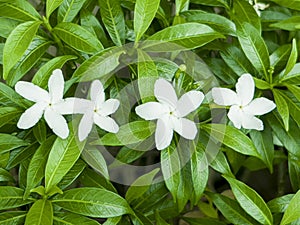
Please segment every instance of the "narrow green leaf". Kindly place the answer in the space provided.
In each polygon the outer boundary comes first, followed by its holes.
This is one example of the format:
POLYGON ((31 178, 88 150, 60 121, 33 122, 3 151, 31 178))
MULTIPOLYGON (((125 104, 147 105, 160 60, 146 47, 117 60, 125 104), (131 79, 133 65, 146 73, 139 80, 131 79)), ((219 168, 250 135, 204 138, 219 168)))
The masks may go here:
POLYGON ((149 27, 151 23, 155 16, 160 4, 160 0, 136 0, 134 11, 134 28, 135 36, 136 36, 135 40, 137 43, 149 27))
POLYGON ((82 27, 76 24, 67 22, 62 22, 55 26, 52 31, 55 34, 66 43, 70 46, 79 51, 80 51, 91 54, 96 53, 103 49, 103 47, 100 41, 91 33, 82 27))
POLYGON ((54 204, 59 206, 66 210, 79 214, 87 216, 102 218, 114 217, 126 214, 132 213, 127 201, 117 194, 104 189, 94 188, 78 188, 66 191, 63 195, 59 195, 55 197, 52 201, 54 204))
MULTIPOLYGON (((70 133, 67 139, 64 140, 58 137, 54 143, 50 152, 46 166, 45 174, 46 192, 47 192, 53 187, 59 183, 72 167, 78 159, 84 147, 85 142, 79 142, 77 139, 76 134, 70 133)), ((71 126, 70 131, 74 130, 71 126)))
POLYGON ((33 133, 37 141, 41 144, 46 140, 47 136, 47 129, 46 124, 44 120, 40 120, 33 128, 33 133))
POLYGON ((47 0, 46 3, 46 14, 47 18, 49 18, 53 11, 59 7, 62 3, 65 0, 47 0))
POLYGON ((58 22, 72 22, 73 20, 79 12, 86 1, 87 0, 64 0, 60 6, 59 5, 58 14, 58 22))
POLYGON ((32 200, 23 200, 23 190, 19 188, 8 186, 0 186, 0 209, 3 210, 7 209, 11 209, 24 205, 28 204, 32 202, 32 200))
POLYGON ((274 69, 274 71, 278 71, 278 72, 284 69, 289 58, 291 51, 291 45, 287 44, 285 45, 283 45, 276 49, 270 56, 270 64, 274 69))
POLYGON ((3 79, 7 79, 8 76, 10 71, 15 65, 22 57, 29 46, 35 35, 41 23, 42 22, 36 21, 31 21, 20 24, 16 27, 10 34, 6 41, 3 51, 3 79))
MULTIPOLYGON (((0 17, 0 36, 4 38, 7 38, 12 31, 13 30, 16 28, 19 23, 19 22, 9 18, 0 17)), ((1 59, 1 63, 2 65, 2 61, 1 59)), ((2 43, 3 45, 5 44, 3 43, 2 43)), ((1 4, 0 6, 1 8, 1 4)), ((1 57, 2 59, 2 56, 1 57)))
MULTIPOLYGON (((210 165, 213 169, 222 174, 230 176, 234 176, 233 175, 225 155, 222 151, 219 151, 217 155, 214 157, 213 161, 210 162, 210 165)), ((209 157, 208 158, 209 160, 209 157)))
POLYGON ((222 143, 228 147, 236 151, 237 152, 247 155, 255 156, 256 157, 261 158, 261 157, 258 153, 253 143, 244 133, 237 129, 233 127, 224 125, 222 124, 206 124, 200 127, 214 139, 222 143))
MULTIPOLYGON (((295 65, 290 72, 286 75, 285 75, 283 79, 281 79, 281 83, 283 81, 288 81, 289 79, 296 78, 300 76, 300 63, 296 63, 295 65)), ((295 84, 294 82, 291 84, 295 84)))
POLYGON ((65 212, 61 213, 59 213, 55 214, 53 224, 56 225, 76 225, 80 224, 89 225, 99 225, 99 223, 95 220, 76 214, 65 212))
POLYGON ((285 99, 282 95, 280 91, 275 89, 273 89, 273 93, 276 105, 277 110, 279 113, 283 121, 286 132, 287 131, 289 130, 289 110, 288 105, 285 99))
POLYGON ((51 202, 46 199, 39 199, 41 200, 37 200, 31 207, 26 216, 25 225, 52 225, 53 223, 53 210, 51 202))
POLYGON ((300 125, 300 113, 299 115, 300 110, 300 106, 299 102, 295 99, 292 99, 291 96, 286 95, 288 94, 282 93, 282 96, 285 100, 287 104, 289 109, 289 113, 291 116, 295 121, 298 125, 299 127, 300 125))
POLYGON ((213 225, 211 224, 216 225, 225 225, 228 224, 224 222, 217 219, 211 218, 210 217, 206 218, 198 218, 188 217, 184 217, 182 218, 190 224, 188 225, 213 225))
POLYGON ((242 182, 230 177, 226 176, 223 175, 226 180, 228 181, 235 196, 237 200, 243 209, 250 215, 259 222, 263 224, 267 224, 272 225, 273 223, 273 218, 269 208, 262 198, 257 193, 257 192, 242 182))
POLYGON ((149 37, 145 43, 141 47, 147 51, 176 51, 182 49, 193 49, 204 45, 218 38, 223 38, 225 37, 208 26, 203 24, 195 23, 183 23, 185 24, 180 24, 168 27, 160 31, 149 37))
POLYGON ((115 45, 120 46, 122 46, 125 42, 125 21, 122 9, 121 8, 119 0, 98 0, 100 8, 101 17, 104 24, 111 38, 115 45))
POLYGON ((149 188, 149 187, 152 183, 154 178, 159 171, 161 169, 157 168, 146 174, 141 176, 134 181, 129 188, 126 193, 126 195, 125 197, 128 202, 129 203, 130 203, 134 200, 142 196, 149 188))
POLYGON ((269 83, 263 80, 253 77, 255 82, 255 85, 257 88, 262 90, 271 89, 271 87, 269 83))
POLYGON ((2 133, 0 133, 0 154, 3 154, 9 151, 17 148, 20 147, 29 145, 29 143, 13 135, 6 134, 2 133))
POLYGON ((271 1, 276 3, 280 5, 291 9, 300 10, 300 0, 291 0, 293 1, 287 0, 271 0, 271 1))
POLYGON ((23 111, 18 108, 12 107, 1 107, 0 110, 0 127, 2 127, 7 124, 14 120, 20 116, 22 112, 23 111))
POLYGON ((1 82, 0 83, 0 104, 1 104, 9 106, 18 106, 23 108, 27 108, 28 106, 27 101, 26 101, 11 88, 7 85, 1 82))
POLYGON ((292 47, 290 55, 287 63, 286 68, 284 72, 283 77, 289 73, 294 67, 296 63, 298 58, 298 54, 297 45, 296 39, 293 39, 292 43, 292 47))
POLYGON ((121 126, 119 132, 115 134, 111 133, 109 133, 105 135, 99 140, 92 143, 92 144, 97 145, 119 146, 120 146, 137 143, 142 141, 151 136, 154 132, 156 126, 155 123, 154 123, 147 121, 135 121, 121 126))
POLYGON ((300 100, 300 87, 299 87, 296 85, 290 85, 288 84, 286 85, 289 90, 290 91, 292 92, 295 97, 296 97, 299 102, 300 100))
POLYGON ((297 25, 299 25, 300 21, 300 16, 293 16, 284 20, 282 20, 276 23, 271 24, 270 27, 274 27, 279 29, 291 31, 296 31, 297 29, 297 25))
POLYGON ((10 172, 9 172, 6 170, 2 168, 0 168, 0 182, 15 182, 14 178, 13 177, 10 172))
POLYGON ((277 198, 273 199, 267 203, 272 213, 284 213, 286 210, 291 200, 294 196, 294 194, 286 194, 288 195, 284 195, 277 198))
POLYGON ((242 26, 237 28, 238 39, 245 54, 249 60, 259 73, 261 73, 266 79, 268 76, 268 70, 270 66, 270 63, 268 50, 265 43, 258 30, 250 24, 248 23, 243 23, 242 26))
POLYGON ((298 191, 300 188, 300 169, 299 158, 298 156, 294 156, 291 154, 289 154, 288 157, 288 172, 292 188, 294 191, 298 191))
POLYGON ((19 225, 24 224, 25 219, 26 215, 26 212, 20 211, 14 211, 12 212, 6 212, 0 213, 0 224, 3 225, 19 225))
POLYGON ((1 2, 0 4, 1 12, 1 16, 6 17, 4 18, 9 18, 20 21, 27 21, 40 20, 41 18, 40 14, 36 11, 36 10, 29 2, 21 0, 15 0, 15 1, 4 3, 1 2))
POLYGON ((300 218, 300 191, 298 191, 293 197, 290 202, 284 214, 281 222, 280 225, 285 225, 290 223, 299 218, 300 218))

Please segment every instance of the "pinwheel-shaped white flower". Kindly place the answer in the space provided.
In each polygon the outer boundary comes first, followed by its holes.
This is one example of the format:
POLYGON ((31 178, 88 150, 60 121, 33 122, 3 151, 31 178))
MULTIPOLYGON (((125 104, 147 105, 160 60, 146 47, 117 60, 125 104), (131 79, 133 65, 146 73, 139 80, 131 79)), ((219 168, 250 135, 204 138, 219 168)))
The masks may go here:
POLYGON ((254 80, 250 74, 243 74, 238 80, 236 87, 236 92, 226 88, 212 88, 212 95, 215 103, 219 105, 226 106, 231 106, 228 113, 228 118, 232 121, 234 126, 239 129, 242 127, 248 129, 263 130, 263 122, 254 116, 265 114, 273 110, 276 106, 274 102, 263 97, 253 99, 254 95, 255 87, 254 80))
POLYGON ((149 102, 136 107, 135 112, 141 117, 146 120, 157 120, 157 125, 155 135, 156 148, 160 150, 164 149, 169 146, 172 140, 173 136, 173 131, 175 131, 183 137, 187 139, 193 140, 196 136, 197 132, 197 128, 194 122, 184 117, 199 107, 203 100, 204 96, 202 92, 198 91, 190 91, 181 96, 182 97, 178 100, 176 93, 173 87, 170 83, 163 79, 158 79, 155 84, 154 90, 154 94, 158 102, 149 102))
POLYGON ((63 98, 64 86, 64 80, 63 75, 61 70, 55 69, 49 79, 48 86, 49 92, 30 82, 20 81, 16 83, 15 88, 16 92, 25 98, 36 103, 33 106, 27 109, 21 116, 17 124, 18 128, 23 129, 27 129, 32 127, 40 120, 43 115, 47 123, 56 135, 64 139, 68 137, 69 131, 67 123, 65 119, 62 115, 68 114, 72 114, 72 108, 66 107, 65 102, 63 98))
MULTIPOLYGON (((94 123, 104 130, 113 133, 117 133, 119 129, 118 125, 109 115, 113 113, 118 109, 119 105, 119 101, 116 99, 109 99, 105 101, 105 96, 104 89, 102 84, 98 79, 92 82, 90 90, 90 96, 91 100, 85 100, 85 102, 81 100, 80 105, 74 107, 76 112, 77 110, 79 114, 83 111, 84 114, 80 122, 79 127, 78 136, 79 134, 79 140, 82 141, 87 138, 92 129, 94 123)), ((76 100, 75 103, 76 105, 76 100)))

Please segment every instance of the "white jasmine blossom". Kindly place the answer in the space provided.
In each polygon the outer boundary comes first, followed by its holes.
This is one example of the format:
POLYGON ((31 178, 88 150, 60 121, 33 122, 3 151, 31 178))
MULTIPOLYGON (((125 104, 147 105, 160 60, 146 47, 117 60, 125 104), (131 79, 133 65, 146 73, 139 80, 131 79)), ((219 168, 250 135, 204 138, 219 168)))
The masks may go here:
POLYGON ((266 98, 262 97, 254 99, 255 84, 253 79, 250 74, 243 74, 238 80, 236 87, 236 92, 226 88, 212 88, 212 95, 215 103, 219 105, 226 106, 231 106, 228 113, 228 118, 232 121, 234 126, 239 129, 242 127, 248 129, 263 130, 264 126, 262 121, 254 116, 262 115, 267 113, 273 110, 276 106, 274 102, 266 98))
POLYGON ((80 122, 78 134, 80 142, 87 138, 92 129, 93 124, 95 124, 104 130, 113 133, 117 133, 119 129, 118 125, 109 115, 113 113, 118 109, 119 105, 119 101, 116 99, 109 99, 105 101, 105 96, 104 89, 102 84, 98 79, 92 82, 90 90, 90 96, 91 100, 77 99, 76 98, 74 102, 75 106, 75 113, 83 113, 83 116, 80 122))
POLYGON ((253 7, 258 15, 259 16, 261 16, 261 10, 264 10, 269 7, 269 4, 261 3, 257 2, 256 0, 252 1, 254 0, 249 0, 249 2, 252 6, 253 4, 253 7))
POLYGON ((190 91, 181 96, 182 97, 178 100, 176 93, 172 85, 167 81, 163 79, 158 79, 155 83, 154 94, 158 102, 149 102, 136 107, 135 112, 142 118, 146 120, 157 120, 157 125, 155 135, 156 148, 160 150, 164 149, 169 146, 172 140, 173 136, 173 131, 175 131, 184 138, 192 140, 195 139, 197 132, 197 128, 194 122, 188 119, 184 118, 186 116, 190 113, 198 108, 202 102, 204 98, 203 92, 197 91, 190 91))
POLYGON ((63 99, 64 85, 64 80, 62 72, 60 69, 55 69, 49 79, 48 86, 49 92, 30 82, 20 81, 16 83, 15 88, 16 92, 25 98, 31 101, 35 102, 35 104, 26 110, 21 116, 17 124, 18 128, 23 129, 28 129, 32 127, 40 120, 43 115, 47 123, 56 135, 64 139, 68 137, 69 131, 67 123, 65 119, 62 115, 68 114, 72 114, 72 108, 65 105, 66 100, 63 99))

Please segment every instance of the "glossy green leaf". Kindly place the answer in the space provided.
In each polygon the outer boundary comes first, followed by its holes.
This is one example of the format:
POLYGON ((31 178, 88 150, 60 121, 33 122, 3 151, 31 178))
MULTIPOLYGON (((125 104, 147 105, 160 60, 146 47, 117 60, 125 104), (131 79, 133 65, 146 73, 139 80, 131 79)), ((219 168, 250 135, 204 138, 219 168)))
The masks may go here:
MULTIPOLYGON (((0 18, 0 36, 6 38, 7 38, 12 31, 12 30, 16 29, 15 28, 19 23, 19 22, 12 19, 1 17, 0 18)), ((2 65, 2 61, 1 59, 1 63, 2 65)), ((2 59, 2 56, 1 57, 2 59)))
POLYGON ((31 207, 26 216, 25 225, 33 225, 31 224, 40 225, 52 225, 53 223, 53 210, 51 202, 45 199, 39 199, 41 200, 37 200, 31 207))
POLYGON ((15 225, 19 225, 24 224, 25 219, 26 215, 26 212, 20 211, 16 211, 12 212, 6 212, 0 213, 0 224, 3 225, 11 225, 11 224, 15 225))
POLYGON ((145 43, 141 46, 147 51, 157 51, 159 52, 180 50, 181 49, 193 49, 204 45, 218 38, 223 38, 224 36, 217 32, 213 30, 213 29, 206 25, 191 22, 191 23, 180 24, 168 27, 160 31, 149 37, 145 43))
POLYGON ((295 156, 294 156, 291 154, 289 154, 288 159, 288 171, 291 184, 293 190, 295 191, 299 190, 300 186, 300 172, 299 157, 295 156))
POLYGON ((53 11, 54 11, 61 5, 64 0, 47 0, 46 3, 46 14, 47 18, 49 18, 53 11))
MULTIPOLYGON (((67 139, 62 139, 58 137, 54 143, 50 152, 46 166, 45 174, 46 192, 47 192, 53 187, 59 183, 72 167, 78 159, 84 147, 85 142, 79 142, 77 139, 76 134, 70 133, 67 139)), ((74 129, 71 126, 70 130, 74 129)))
MULTIPOLYGON (((228 175, 229 176, 233 176, 228 162, 225 155, 222 151, 219 151, 218 153, 210 163, 210 165, 213 169, 222 174, 228 175)), ((208 158, 209 160, 209 156, 208 154, 208 158)))
POLYGON ((22 111, 18 108, 12 107, 1 107, 0 110, 0 127, 1 127, 15 120, 20 116, 22 111))
POLYGON ((279 72, 280 71, 284 69, 289 58, 291 51, 291 45, 282 45, 273 52, 270 56, 270 64, 274 69, 274 70, 279 72))
POLYGON ((30 21, 21 24, 16 27, 10 34, 6 41, 3 51, 3 75, 4 79, 7 79, 10 71, 22 57, 29 46, 35 35, 41 23, 42 22, 36 21, 30 21))
POLYGON ((294 67, 297 61, 298 57, 298 53, 296 39, 293 39, 292 43, 292 47, 290 55, 287 63, 286 68, 283 74, 283 77, 289 73, 294 67))
POLYGON ((189 223, 191 225, 213 225, 211 224, 218 225, 224 225, 227 223, 217 220, 219 219, 209 218, 210 217, 206 218, 199 218, 187 217, 183 217, 183 219, 189 223))
POLYGON ((134 30, 136 38, 135 40, 137 43, 149 27, 156 14, 157 11, 160 4, 160 0, 136 0, 134 11, 134 30))
POLYGON ((123 12, 121 8, 119 0, 98 0, 100 8, 101 17, 106 29, 115 45, 120 46, 122 46, 125 42, 125 21, 123 12))
POLYGON ((229 183, 234 194, 241 207, 250 215, 259 222, 263 224, 267 224, 272 225, 273 223, 273 218, 269 208, 262 198, 263 197, 259 196, 257 192, 242 182, 230 177, 224 176, 229 183))
POLYGON ((0 186, 0 209, 2 210, 15 208, 21 206, 26 205, 32 202, 32 200, 23 200, 23 190, 19 188, 15 187, 7 186, 0 186))
POLYGON ((83 215, 88 216, 102 218, 114 217, 126 214, 130 214, 131 210, 129 206, 126 201, 122 197, 117 194, 104 189, 94 188, 79 188, 73 189, 67 191, 62 195, 56 196, 52 201, 54 204, 59 206, 66 210, 83 215))
POLYGON ((27 173, 27 183, 24 198, 28 197, 30 193, 30 190, 34 188, 39 185, 39 184, 44 177, 45 175, 45 168, 49 154, 50 151, 53 144, 55 140, 56 136, 52 135, 54 136, 49 137, 46 141, 44 141, 36 151, 33 156, 30 162, 27 173))
POLYGON ((28 105, 26 101, 11 88, 7 85, 1 82, 0 83, 0 100, 1 100, 0 104, 6 105, 9 106, 18 106, 23 108, 27 108, 28 105))
POLYGON ((237 28, 238 39, 245 54, 249 60, 259 73, 260 72, 266 78, 268 74, 268 70, 270 66, 270 63, 268 50, 265 43, 258 30, 250 24, 248 23, 243 23, 242 26, 237 28))
POLYGON ((52 31, 55 34, 66 43, 70 46, 79 51, 80 51, 91 54, 96 53, 103 49, 103 47, 100 41, 91 33, 82 27, 74 23, 64 22, 62 22, 55 26, 52 31))
POLYGON ((237 129, 231 126, 227 126, 222 124, 206 124, 200 127, 206 132, 206 133, 210 135, 210 137, 222 143, 228 147, 240 153, 247 155, 255 156, 261 158, 261 157, 258 153, 253 143, 244 133, 237 129))
POLYGON ((291 0, 293 1, 287 0, 271 0, 271 1, 276 3, 280 5, 291 9, 300 10, 300 0, 291 0))
POLYGON ((154 132, 156 126, 155 123, 154 123, 147 121, 135 121, 121 126, 119 132, 115 134, 111 133, 109 133, 105 135, 99 140, 92 143, 92 144, 97 145, 119 146, 120 146, 137 143, 142 141, 151 136, 154 132))
POLYGON ((149 187, 153 181, 154 178, 159 171, 161 169, 157 168, 148 173, 141 176, 134 181, 129 188, 126 193, 126 197, 125 197, 128 202, 129 203, 130 203, 134 200, 142 196, 149 188, 149 187))
POLYGON ((291 91, 294 96, 298 99, 299 102, 300 100, 300 87, 296 85, 290 85, 288 84, 286 85, 289 90, 290 91, 291 91))
POLYGON ((27 146, 29 143, 13 135, 6 134, 2 133, 0 133, 0 154, 2 154, 12 150, 18 148, 18 147, 27 146))
POLYGON ((285 99, 282 95, 280 91, 275 89, 274 88, 273 93, 276 105, 277 110, 279 113, 283 121, 284 125, 284 126, 287 132, 289 129, 289 110, 288 105, 285 99))
POLYGON ((156 224, 159 225, 169 225, 169 223, 168 223, 159 215, 158 211, 156 211, 155 216, 155 218, 157 222, 156 224))
POLYGON ((291 116, 298 125, 299 127, 300 125, 300 114, 299 116, 300 107, 299 103, 296 99, 290 98, 292 97, 284 93, 282 95, 284 98, 288 106, 289 110, 289 112, 291 116))
POLYGON ((271 89, 271 87, 269 83, 263 80, 253 77, 254 81, 255 81, 255 85, 257 88, 262 90, 271 89))
POLYGON ((56 225, 76 225, 80 224, 89 225, 99 225, 99 223, 95 220, 76 214, 65 212, 63 213, 59 213, 55 215, 53 219, 54 219, 53 224, 56 225))
POLYGON ((290 223, 299 218, 300 218, 300 191, 298 191, 293 197, 290 202, 283 216, 282 220, 280 224, 283 225, 289 224, 290 223))
POLYGON ((13 1, 5 3, 0 2, 1 14, 1 16, 8 18, 9 18, 20 21, 30 21, 37 20, 41 19, 41 16, 29 2, 21 0, 16 0, 14 1, 13 1))
POLYGON ((12 177, 11 173, 6 170, 2 168, 0 168, 0 182, 15 182, 14 178, 12 177))
POLYGON ((299 25, 300 21, 300 16, 294 16, 289 18, 278 22, 270 25, 272 27, 274 27, 280 29, 291 31, 296 31, 297 29, 297 25, 299 25))
POLYGON ((60 6, 59 5, 58 14, 58 21, 61 22, 72 22, 83 6, 86 1, 87 0, 64 0, 60 6))
POLYGON ((33 128, 33 133, 38 142, 41 144, 46 140, 47 136, 47 129, 46 124, 44 120, 40 120, 33 128))
POLYGON ((272 213, 284 213, 286 210, 291 200, 294 196, 294 194, 289 194, 285 195, 278 197, 274 199, 273 199, 267 203, 272 213))

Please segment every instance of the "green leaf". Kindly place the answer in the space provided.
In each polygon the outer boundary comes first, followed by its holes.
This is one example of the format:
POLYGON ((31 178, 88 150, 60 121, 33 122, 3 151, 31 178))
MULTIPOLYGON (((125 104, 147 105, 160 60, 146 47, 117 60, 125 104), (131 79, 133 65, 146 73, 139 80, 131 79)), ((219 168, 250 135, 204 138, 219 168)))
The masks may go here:
POLYGON ((155 213, 156 224, 159 225, 169 225, 169 223, 167 223, 159 214, 157 210, 155 213))
POLYGON ((234 224, 253 225, 258 223, 245 212, 238 203, 238 202, 230 198, 220 194, 216 194, 208 193, 206 194, 211 198, 218 209, 226 219, 230 222, 234 224))
POLYGON ((134 30, 136 38, 135 37, 135 42, 138 42, 143 35, 149 27, 151 23, 155 16, 160 4, 160 0, 136 0, 134 11, 134 30))
POLYGON ((274 71, 280 71, 284 69, 289 58, 289 56, 291 52, 291 45, 290 45, 286 44, 288 45, 283 45, 276 49, 270 56, 270 61, 271 67, 275 68, 274 69, 274 71))
POLYGON ((247 155, 255 156, 256 157, 261 158, 261 157, 258 153, 253 143, 244 133, 237 129, 231 126, 227 126, 222 124, 206 124, 201 126, 202 129, 212 138, 222 143, 228 147, 236 151, 237 152, 247 155))
POLYGON ((33 128, 33 133, 37 141, 41 144, 46 140, 47 136, 47 128, 44 120, 40 120, 33 128))
POLYGON ((148 173, 141 176, 134 181, 129 188, 126 193, 126 195, 125 197, 128 202, 129 203, 130 203, 134 200, 142 196, 149 188, 149 187, 152 183, 154 178, 159 171, 161 169, 157 168, 148 173))
POLYGON ((32 200, 23 200, 23 190, 19 188, 8 186, 0 186, 0 210, 11 209, 22 206, 28 204, 32 202, 32 200))
MULTIPOLYGON (((292 70, 280 80, 282 81, 280 82, 287 81, 290 79, 295 78, 300 76, 300 63, 296 63, 292 70)), ((292 84, 294 84, 293 82, 292 84)))
POLYGON ((15 182, 14 178, 13 177, 10 172, 9 172, 6 170, 2 168, 0 168, 0 182, 15 182))
POLYGON ((289 129, 289 110, 288 105, 284 97, 279 90, 273 89, 273 93, 276 105, 277 110, 279 113, 284 123, 285 130, 288 131, 289 129))
POLYGON ((297 47, 296 39, 293 39, 292 43, 292 47, 290 55, 287 63, 286 68, 283 74, 283 77, 280 78, 282 78, 290 72, 294 67, 297 61, 298 56, 298 52, 297 47))
POLYGON ((84 148, 84 149, 81 156, 84 161, 95 170, 99 173, 103 175, 106 179, 109 179, 109 175, 108 170, 105 159, 104 158, 102 154, 98 148, 88 147, 90 148, 84 148))
POLYGON ((293 16, 287 19, 283 20, 282 20, 276 23, 271 24, 270 27, 274 27, 279 29, 291 31, 296 31, 297 29, 297 25, 299 25, 300 23, 300 16, 293 16))
POLYGON ((1 104, 9 106, 19 106, 23 108, 27 108, 29 106, 25 100, 11 88, 7 85, 1 82, 0 83, 0 104, 1 104))
POLYGON ((65 55, 63 56, 59 56, 54 58, 50 60, 46 63, 37 71, 32 80, 32 84, 33 83, 43 88, 46 88, 47 86, 48 81, 51 75, 54 70, 62 67, 67 61, 72 60, 77 58, 76 56, 70 55, 65 55))
POLYGON ((0 110, 0 127, 2 127, 7 124, 14 120, 20 116, 22 111, 18 108, 12 107, 1 107, 0 110))
POLYGON ((300 191, 298 191, 293 197, 290 202, 284 214, 281 222, 280 225, 285 225, 290 223, 299 218, 300 218, 300 191))
POLYGON ((270 63, 268 50, 265 43, 258 30, 250 24, 248 23, 243 23, 242 26, 237 28, 238 39, 245 54, 249 60, 259 73, 263 74, 266 79, 268 76, 268 70, 270 66, 270 63))
POLYGON ((293 190, 295 191, 299 190, 300 186, 300 172, 299 157, 295 156, 294 156, 291 154, 289 154, 288 157, 288 171, 291 184, 293 190))
POLYGON ((290 92, 291 91, 292 92, 294 96, 298 99, 299 102, 300 100, 300 87, 296 86, 297 85, 292 85, 286 84, 286 85, 290 92))
POLYGON ((40 20, 41 18, 40 14, 35 10, 35 9, 29 2, 21 0, 14 0, 16 1, 5 3, 0 3, 1 12, 1 16, 8 18, 9 18, 20 21, 25 21, 40 20))
POLYGON ((273 165, 274 153, 273 136, 270 127, 265 125, 264 130, 260 132, 255 130, 253 130, 250 132, 250 136, 254 144, 254 145, 258 151, 262 160, 266 165, 269 169, 272 174, 273 170, 273 165))
POLYGON ((45 168, 50 150, 55 140, 56 136, 52 135, 54 136, 49 137, 46 141, 44 141, 36 151, 33 156, 30 162, 27 173, 27 180, 26 189, 24 194, 24 198, 28 198, 31 189, 35 188, 41 181, 44 178, 45 174, 45 168))
POLYGON ((196 22, 207 25, 214 29, 214 30, 226 35, 236 36, 236 28, 234 23, 230 20, 223 16, 217 14, 211 13, 207 13, 206 11, 198 10, 188 10, 190 11, 181 12, 183 13, 179 14, 185 18, 187 22, 196 22))
POLYGON ((52 225, 53 223, 53 210, 51 202, 46 199, 39 199, 41 200, 37 200, 31 207, 26 217, 25 224, 26 225, 33 225, 31 224, 38 225, 52 225))
POLYGON ((60 6, 59 5, 58 14, 58 22, 72 22, 76 16, 79 12, 86 1, 87 0, 64 0, 60 6))
POLYGON ((267 203, 272 213, 284 213, 286 210, 291 200, 294 196, 294 194, 286 194, 288 195, 284 195, 277 198, 273 199, 267 203))
POLYGON ((255 81, 255 85, 257 88, 262 90, 271 89, 271 87, 269 83, 263 80, 253 77, 254 81, 255 81))
POLYGON ((20 24, 16 27, 10 34, 6 41, 3 51, 3 79, 7 79, 10 71, 22 57, 32 41, 41 23, 40 21, 31 21, 20 24))
POLYGON ((121 8, 119 0, 98 0, 100 8, 101 17, 106 29, 107 29, 108 33, 115 45, 120 46, 122 46, 125 42, 125 21, 122 9, 121 8))
POLYGON ((3 154, 12 150, 20 147, 29 145, 29 143, 13 135, 6 134, 2 133, 0 133, 0 154, 3 154))
MULTIPOLYGON (((229 165, 225 155, 222 151, 219 151, 218 153, 213 159, 210 163, 210 165, 213 169, 222 174, 228 175, 229 176, 233 176, 229 165)), ((208 161, 209 159, 209 153, 208 155, 208 161)))
POLYGON ((82 216, 76 214, 65 212, 61 213, 55 214, 54 219, 54 225, 76 225, 80 224, 89 225, 99 225, 99 223, 95 220, 82 216))
POLYGON ((219 219, 209 218, 210 217, 206 218, 196 218, 188 217, 184 217, 182 218, 190 224, 188 225, 213 225, 211 224, 216 225, 226 225, 226 223, 218 220, 219 219))
POLYGON ((243 209, 250 215, 259 222, 263 224, 267 224, 272 225, 273 223, 273 218, 269 208, 262 198, 257 193, 257 192, 252 189, 242 182, 230 177, 226 176, 223 175, 226 180, 228 181, 235 196, 237 200, 243 209))
POLYGON ((160 31, 149 37, 145 43, 141 47, 147 51, 161 52, 168 51, 174 51, 182 49, 193 49, 204 45, 218 38, 224 38, 223 35, 215 31, 207 25, 196 23, 186 23, 184 24, 180 24, 168 27, 160 31))
POLYGON ((142 141, 151 136, 154 132, 156 126, 155 123, 154 123, 147 121, 135 121, 121 126, 118 133, 114 134, 112 133, 108 133, 105 135, 99 140, 92 143, 92 144, 97 145, 119 146, 120 146, 137 143, 142 141))
POLYGON ((276 3, 280 5, 291 9, 300 10, 300 0, 291 0, 293 1, 287 0, 271 0, 271 1, 276 3))
POLYGON ((25 219, 26 215, 26 212, 20 211, 14 211, 12 212, 6 212, 0 213, 0 224, 3 225, 19 225, 24 224, 25 219))
MULTIPOLYGON (((76 134, 70 133, 67 139, 62 139, 58 137, 54 143, 50 152, 46 166, 45 174, 46 192, 47 192, 53 187, 58 184, 73 166, 80 156, 86 142, 79 142, 77 139, 76 134)), ((74 130, 70 125, 70 131, 74 130)))
POLYGON ((64 0, 47 0, 46 3, 46 16, 48 19, 54 10, 55 12, 55 8, 56 9, 61 5, 64 0))
POLYGON ((42 37, 38 36, 36 36, 32 41, 22 57, 21 58, 13 68, 10 72, 7 77, 7 82, 10 86, 14 86, 16 83, 18 81, 34 66, 45 53, 49 47, 52 43, 52 42, 42 37))
MULTIPOLYGON (((13 30, 16 28, 19 23, 19 22, 12 19, 1 17, 0 18, 0 36, 4 38, 7 38, 12 31, 13 30)), ((4 43, 0 43, 3 45, 4 45, 4 43)), ((2 61, 1 59, 1 63, 2 65, 2 61)), ((1 4, 0 6, 1 8, 1 4)), ((1 57, 2 59, 2 56, 1 57)))
POLYGON ((115 159, 111 165, 110 163, 110 167, 112 167, 119 166, 119 165, 132 163, 134 161, 138 159, 143 155, 145 154, 145 151, 141 151, 134 149, 129 148, 125 146, 119 150, 117 155, 115 159))
POLYGON ((66 210, 79 214, 92 217, 105 218, 118 216, 132 213, 127 201, 117 194, 104 189, 94 188, 77 188, 66 191, 63 195, 59 195, 55 197, 52 201, 54 204, 59 206, 66 210))
POLYGON ((120 55, 125 52, 122 48, 118 48, 112 47, 113 48, 108 48, 102 51, 85 61, 74 73, 72 77, 72 78, 77 79, 81 82, 91 81, 97 79, 104 77, 105 75, 109 75, 113 70, 117 68, 120 63, 119 60, 120 55))
POLYGON ((158 72, 155 64, 151 57, 146 53, 141 50, 138 50, 138 82, 139 90, 142 101, 143 102, 148 102, 146 101, 154 100, 154 91, 153 89, 155 82, 158 78, 158 72))
POLYGON ((91 54, 96 53, 103 49, 103 47, 100 41, 91 33, 82 27, 76 24, 67 22, 62 22, 55 26, 52 31, 55 34, 66 43, 70 46, 79 51, 80 51, 91 54))
POLYGON ((289 112, 291 116, 295 121, 298 125, 299 127, 300 125, 300 116, 299 114, 300 110, 300 106, 299 101, 298 103, 296 99, 292 99, 291 96, 289 96, 284 93, 282 93, 282 95, 284 98, 288 106, 289 110, 289 112))

